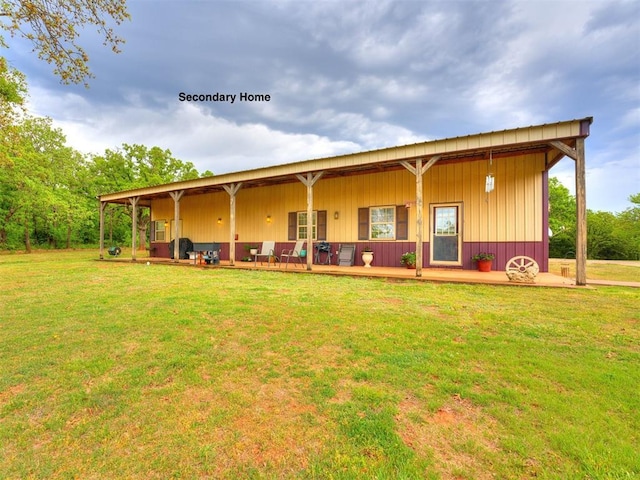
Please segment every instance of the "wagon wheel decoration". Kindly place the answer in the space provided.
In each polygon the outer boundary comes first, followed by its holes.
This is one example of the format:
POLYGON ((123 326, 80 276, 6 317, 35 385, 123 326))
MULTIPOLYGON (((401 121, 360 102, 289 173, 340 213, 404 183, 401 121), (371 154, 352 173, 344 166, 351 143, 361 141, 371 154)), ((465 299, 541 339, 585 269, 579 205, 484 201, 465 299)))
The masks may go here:
POLYGON ((507 262, 506 269, 506 273, 510 280, 524 282, 533 282, 535 277, 539 272, 539 266, 535 260, 527 256, 517 256, 512 258, 507 262))

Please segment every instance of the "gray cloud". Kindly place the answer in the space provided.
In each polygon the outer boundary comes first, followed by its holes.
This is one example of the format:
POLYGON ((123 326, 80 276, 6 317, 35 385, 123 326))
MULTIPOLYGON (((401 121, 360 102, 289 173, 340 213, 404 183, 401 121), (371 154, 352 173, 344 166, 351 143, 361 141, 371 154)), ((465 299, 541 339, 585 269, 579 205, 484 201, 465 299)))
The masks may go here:
MULTIPOLYGON (((636 2, 532 2, 510 1, 491 2, 345 1, 205 1, 129 0, 132 21, 119 30, 127 42, 121 55, 114 55, 87 33, 91 66, 96 76, 89 88, 62 86, 21 42, 13 40, 8 55, 13 65, 28 74, 34 111, 49 116, 66 131, 69 141, 80 150, 96 152, 125 143, 142 143, 171 149, 175 156, 217 173, 414 142, 594 115, 595 119, 587 146, 589 208, 615 210, 626 208, 628 195, 639 191, 640 151, 640 4, 636 2), (237 94, 244 92, 270 94, 270 103, 188 103, 178 101, 179 92, 237 94)), ((572 165, 563 161, 551 172, 571 184, 572 165)))

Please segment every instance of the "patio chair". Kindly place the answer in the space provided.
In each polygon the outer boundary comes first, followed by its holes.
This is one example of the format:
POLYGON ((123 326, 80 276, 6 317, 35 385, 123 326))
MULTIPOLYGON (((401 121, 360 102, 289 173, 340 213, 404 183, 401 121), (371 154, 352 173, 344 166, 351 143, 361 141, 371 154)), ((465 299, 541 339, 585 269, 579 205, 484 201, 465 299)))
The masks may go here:
POLYGON ((275 241, 266 241, 262 243, 261 250, 254 257, 254 265, 257 266, 257 261, 259 257, 262 265, 264 257, 267 257, 268 265, 270 267, 272 257, 274 262, 278 260, 275 254, 275 241))
POLYGON ((338 266, 353 266, 356 247, 355 244, 342 244, 339 246, 338 259, 338 266))
POLYGON ((283 249, 280 258, 280 267, 286 256, 286 268, 288 268, 288 265, 291 258, 297 259, 302 269, 303 265, 302 261, 303 255, 300 254, 303 250, 305 241, 301 240, 297 241, 293 249, 283 249))

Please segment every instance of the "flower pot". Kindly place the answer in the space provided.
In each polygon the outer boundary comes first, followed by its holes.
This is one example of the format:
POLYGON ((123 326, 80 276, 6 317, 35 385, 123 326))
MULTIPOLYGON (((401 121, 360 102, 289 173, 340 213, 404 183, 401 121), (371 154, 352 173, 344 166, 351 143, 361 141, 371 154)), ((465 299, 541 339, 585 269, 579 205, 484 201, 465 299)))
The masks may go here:
POLYGON ((416 269, 416 265, 414 264, 406 264, 406 268, 409 269, 416 269))
POLYGON ((365 268, 371 268, 371 263, 373 260, 373 252, 363 252, 362 255, 362 259, 365 268))
POLYGON ((256 255, 258 253, 258 249, 250 249, 250 254, 252 255, 256 255))
POLYGON ((491 272, 492 262, 492 260, 477 260, 477 263, 478 271, 483 272, 491 272))

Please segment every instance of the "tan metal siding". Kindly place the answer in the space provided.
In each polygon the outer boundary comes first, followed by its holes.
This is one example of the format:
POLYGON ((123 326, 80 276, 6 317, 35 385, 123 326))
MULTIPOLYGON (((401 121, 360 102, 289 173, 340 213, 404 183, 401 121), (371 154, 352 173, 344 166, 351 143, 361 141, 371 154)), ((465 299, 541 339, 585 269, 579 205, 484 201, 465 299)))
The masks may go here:
MULTIPOLYGON (((424 203, 425 207, 424 238, 428 238, 430 223, 430 204, 463 202, 463 241, 470 242, 542 241, 542 172, 544 168, 544 154, 534 155, 494 159, 491 169, 488 160, 434 165, 424 176, 424 203), (495 177, 495 190, 489 194, 485 193, 485 178, 490 169, 495 177)), ((320 179, 314 188, 314 210, 327 210, 327 242, 356 242, 358 238, 358 208, 388 205, 402 205, 415 201, 415 177, 404 168, 392 171, 365 175, 320 179), (339 219, 333 218, 336 211, 339 219)), ((306 210, 306 189, 301 182, 259 188, 241 189, 237 195, 236 228, 239 242, 258 243, 267 240, 288 242, 288 212, 306 210), (271 215, 271 223, 267 222, 267 215, 271 215)), ((229 197, 224 191, 206 194, 182 197, 181 210, 184 231, 182 235, 197 242, 214 241, 229 242, 229 197), (217 223, 217 217, 222 218, 222 225, 217 223)), ((170 220, 173 216, 173 202, 170 198, 153 201, 152 218, 170 220)), ((409 209, 409 241, 415 240, 416 211, 414 202, 409 209)))
MULTIPOLYGON (((494 160, 492 169, 495 179, 495 190, 489 194, 485 193, 485 179, 489 169, 489 161, 479 161, 460 164, 436 165, 425 174, 425 186, 424 193, 425 205, 462 201, 464 205, 463 241, 468 242, 491 241, 542 241, 542 172, 544 168, 544 155, 530 155, 523 157, 494 160)), ((430 227, 425 224, 425 235, 430 227)), ((431 212, 427 211, 425 217, 431 212)))
MULTIPOLYGON (((183 197, 180 203, 180 213, 183 230, 180 236, 188 238, 195 242, 228 241, 229 211, 229 198, 226 193, 221 192, 183 197), (221 225, 216 222, 218 218, 222 219, 221 225)), ((152 202, 152 220, 166 220, 170 223, 174 216, 174 202, 170 199, 160 199, 152 202)), ((165 230, 165 236, 167 240, 173 236, 168 226, 165 230)))

